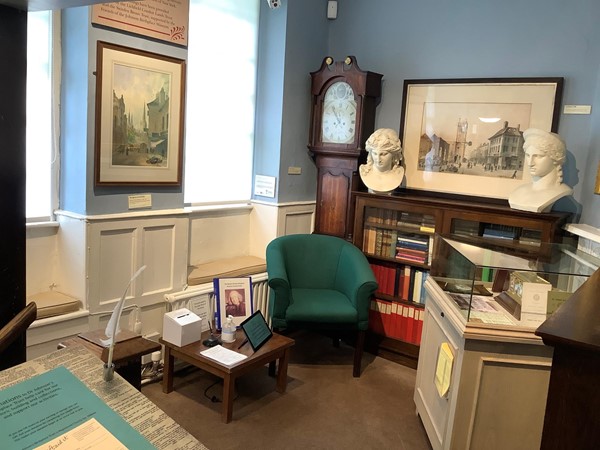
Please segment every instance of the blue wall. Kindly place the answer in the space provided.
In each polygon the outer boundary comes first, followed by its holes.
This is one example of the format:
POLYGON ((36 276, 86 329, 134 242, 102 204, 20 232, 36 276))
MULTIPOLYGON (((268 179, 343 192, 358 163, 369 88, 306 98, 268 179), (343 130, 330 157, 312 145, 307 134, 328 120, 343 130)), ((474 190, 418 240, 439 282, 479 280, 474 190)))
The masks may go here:
POLYGON ((128 212, 128 196, 137 193, 152 193, 152 210, 179 208, 183 206, 183 194, 181 188, 149 187, 94 187, 95 92, 96 50, 97 41, 104 41, 182 59, 187 59, 187 51, 181 48, 122 33, 109 31, 91 26, 90 7, 67 8, 63 12, 63 66, 61 118, 62 123, 61 146, 61 171, 60 208, 81 214, 97 214, 128 212))
POLYGON ((505 0, 501 2, 483 2, 475 0, 433 1, 380 0, 373 2, 358 0, 338 1, 338 18, 330 24, 330 53, 338 59, 348 54, 355 55, 361 68, 384 74, 382 101, 378 109, 376 127, 399 128, 400 122, 403 83, 405 79, 510 77, 565 77, 565 85, 562 104, 592 104, 592 115, 561 115, 558 132, 566 141, 569 153, 565 168, 565 182, 575 188, 573 199, 557 201, 556 208, 576 212, 583 210, 582 222, 600 226, 600 197, 592 193, 599 160, 600 122, 594 115, 600 113, 600 99, 597 92, 600 57, 600 2, 592 0, 574 0, 567 2, 560 0, 505 0))
MULTIPOLYGON (((595 110, 600 110, 600 93, 597 88, 600 82, 600 3, 593 0, 541 0, 490 2, 471 0, 410 2, 405 0, 339 0, 337 20, 326 20, 326 0, 284 0, 282 8, 271 10, 261 1, 257 102, 256 147, 253 173, 278 177, 278 187, 275 199, 256 197, 261 200, 276 202, 311 201, 316 197, 316 171, 307 151, 310 108, 310 72, 318 69, 323 58, 331 54, 336 60, 353 54, 362 69, 384 74, 382 100, 377 111, 376 127, 399 128, 404 79, 514 77, 565 77, 565 86, 562 104, 592 104, 592 115, 560 115, 559 134, 566 140, 569 153, 565 168, 565 182, 574 188, 573 198, 557 201, 556 208, 581 214, 581 222, 600 227, 600 196, 592 194, 600 156, 600 121, 595 110), (302 167, 302 176, 287 175, 288 166, 302 167)), ((89 214, 127 211, 127 189, 93 189, 93 129, 94 77, 89 73, 83 74, 81 66, 76 66, 70 76, 77 91, 77 97, 64 99, 68 115, 64 120, 70 127, 63 155, 62 208, 89 214)), ((99 39, 184 58, 186 51, 171 46, 87 26, 77 32, 82 39, 88 34, 89 72, 95 70, 95 41, 99 39)), ((182 192, 163 189, 141 189, 137 192, 153 192, 153 209, 175 208, 183 206, 182 192)), ((71 13, 76 21, 65 20, 68 26, 81 27, 81 23, 89 23, 88 8, 75 8, 71 13)), ((83 45, 71 41, 73 52, 83 45)))
POLYGON ((288 202, 314 200, 316 196, 316 168, 309 156, 307 147, 311 101, 310 94, 310 72, 318 69, 323 58, 327 55, 328 23, 326 16, 326 2, 322 0, 284 0, 280 8, 271 11, 265 1, 261 1, 261 20, 260 24, 256 143, 254 174, 277 176, 278 187, 275 199, 256 197, 261 200, 276 202, 288 202), (290 166, 302 168, 302 175, 288 175, 287 171, 290 166))

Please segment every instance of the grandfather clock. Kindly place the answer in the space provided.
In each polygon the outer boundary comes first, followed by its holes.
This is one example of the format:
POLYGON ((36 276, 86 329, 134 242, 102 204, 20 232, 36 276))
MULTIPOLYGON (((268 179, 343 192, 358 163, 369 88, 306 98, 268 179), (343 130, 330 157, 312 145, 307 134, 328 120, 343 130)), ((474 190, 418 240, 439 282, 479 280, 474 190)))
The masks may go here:
POLYGON ((311 73, 311 93, 312 97, 311 120, 308 149, 318 169, 315 232, 351 239, 353 209, 351 203, 351 191, 357 188, 360 180, 357 172, 359 164, 366 161, 365 142, 374 130, 376 108, 381 96, 381 82, 383 75, 377 73, 362 71, 359 67, 354 56, 349 56, 343 61, 335 61, 330 56, 324 59, 319 70, 311 73))

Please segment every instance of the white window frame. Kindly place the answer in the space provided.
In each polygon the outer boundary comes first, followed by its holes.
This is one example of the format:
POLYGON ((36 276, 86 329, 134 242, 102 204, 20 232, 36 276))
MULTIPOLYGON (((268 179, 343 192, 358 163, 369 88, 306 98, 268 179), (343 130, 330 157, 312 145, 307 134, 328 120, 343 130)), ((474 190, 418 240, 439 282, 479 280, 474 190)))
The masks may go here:
POLYGON ((248 1, 230 0, 191 0, 188 50, 185 141, 184 201, 186 206, 200 206, 249 202, 252 196, 252 188, 254 153, 254 138, 256 118, 256 100, 258 61, 258 33, 260 0, 252 4, 248 1), (206 23, 195 23, 195 7, 204 12, 200 20, 206 18, 206 23), (245 9, 237 15, 226 16, 229 8, 257 8, 245 9), (226 183, 237 184, 238 192, 227 191, 226 183), (250 17, 255 18, 254 29, 243 21, 250 17), (194 48, 194 36, 201 42, 197 53, 194 48), (227 17, 222 23, 217 22, 221 13, 227 17), (233 156, 232 149, 246 149, 233 156), (194 89, 198 89, 196 99, 191 98, 194 89), (254 32, 254 42, 246 37, 254 32), (191 186, 193 180, 201 180, 195 186, 191 186), (247 69, 243 76, 239 75, 242 68, 247 69), (246 170, 235 171, 242 166, 246 170), (219 129, 222 122, 226 126, 219 129))
POLYGON ((49 192, 48 214, 34 217, 26 216, 26 224, 39 224, 45 222, 54 222, 54 211, 58 209, 59 203, 60 146, 60 116, 61 72, 61 17, 60 10, 50 11, 51 31, 51 93, 51 108, 49 120, 51 120, 51 164, 48 170, 50 171, 50 186, 44 186, 36 187, 36 195, 45 195, 49 192))

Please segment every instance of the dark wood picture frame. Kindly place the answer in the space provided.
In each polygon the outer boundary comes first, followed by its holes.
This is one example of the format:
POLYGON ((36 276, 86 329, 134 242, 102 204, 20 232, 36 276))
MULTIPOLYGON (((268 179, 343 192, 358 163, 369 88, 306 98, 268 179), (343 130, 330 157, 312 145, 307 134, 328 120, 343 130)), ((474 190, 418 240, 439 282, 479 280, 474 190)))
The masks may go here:
POLYGON ((100 41, 97 45, 95 143, 95 186, 131 185, 144 186, 181 186, 182 177, 185 82, 185 61, 179 59, 100 41))
POLYGON ((404 80, 400 133, 403 149, 407 188, 452 194, 501 199, 506 199, 510 193, 520 185, 531 181, 531 175, 523 168, 522 131, 528 128, 536 128, 557 132, 564 80, 561 76, 540 78, 493 78, 404 80), (508 157, 504 150, 493 146, 498 140, 509 134, 518 139, 520 134, 521 143, 515 142, 516 150, 508 157))

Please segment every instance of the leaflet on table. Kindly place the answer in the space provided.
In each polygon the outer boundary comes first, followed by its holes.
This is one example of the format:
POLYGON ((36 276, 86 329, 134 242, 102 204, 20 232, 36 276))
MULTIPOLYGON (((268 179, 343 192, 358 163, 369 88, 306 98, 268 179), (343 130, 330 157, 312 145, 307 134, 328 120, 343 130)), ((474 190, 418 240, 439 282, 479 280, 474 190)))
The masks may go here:
POLYGON ((53 450, 57 449, 64 450, 104 450, 108 449, 115 450, 127 450, 127 448, 120 442, 104 427, 95 419, 93 418, 78 426, 34 449, 35 450, 53 450))
POLYGON ((247 358, 247 355, 242 354, 226 348, 220 345, 216 345, 199 353, 222 364, 227 366, 231 366, 247 358))
POLYGON ((449 295, 462 311, 463 314, 471 322, 476 322, 501 325, 514 325, 517 323, 513 318, 508 316, 500 306, 499 307, 492 297, 473 295, 449 293, 449 295))
POLYGON ((449 293, 448 295, 454 300, 461 309, 469 309, 469 304, 472 311, 493 312, 497 311, 489 301, 490 297, 480 296, 467 294, 449 293))
POLYGON ((29 449, 38 447, 64 435, 74 428, 94 418, 127 448, 144 449, 151 449, 155 448, 136 430, 99 398, 65 367, 62 366, 33 377, 0 391, 0 417, 2 425, 0 429, 0 441, 3 449, 29 449))

